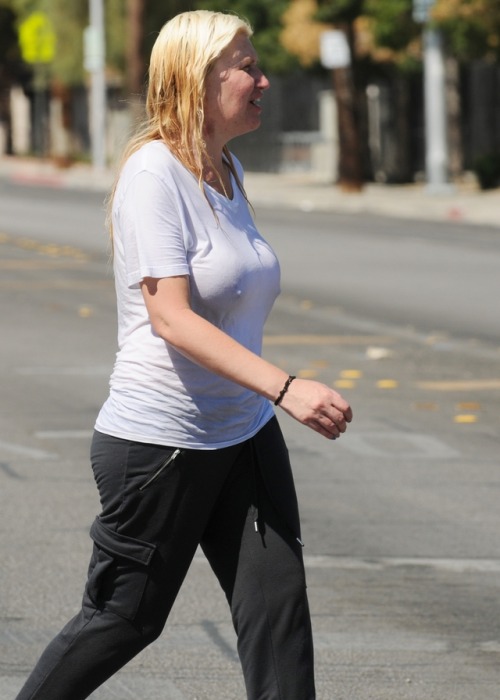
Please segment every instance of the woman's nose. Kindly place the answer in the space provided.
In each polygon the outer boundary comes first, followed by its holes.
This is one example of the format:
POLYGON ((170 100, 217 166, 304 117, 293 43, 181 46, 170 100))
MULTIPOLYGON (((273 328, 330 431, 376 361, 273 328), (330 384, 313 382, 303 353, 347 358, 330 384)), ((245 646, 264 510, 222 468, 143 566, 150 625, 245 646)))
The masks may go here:
POLYGON ((270 86, 270 82, 266 76, 261 70, 259 74, 258 78, 256 82, 258 88, 262 90, 268 90, 270 86))

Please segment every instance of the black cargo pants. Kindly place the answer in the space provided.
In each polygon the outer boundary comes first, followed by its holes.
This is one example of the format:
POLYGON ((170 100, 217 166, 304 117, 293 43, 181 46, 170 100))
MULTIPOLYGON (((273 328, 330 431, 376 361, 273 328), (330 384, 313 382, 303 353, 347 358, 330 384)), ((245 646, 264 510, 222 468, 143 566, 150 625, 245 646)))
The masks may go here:
POLYGON ((298 508, 287 450, 275 417, 255 437, 239 445, 212 451, 181 449, 131 442, 96 433, 92 445, 92 464, 103 510, 90 529, 94 547, 81 610, 48 646, 16 700, 83 700, 135 655, 160 635, 199 543, 225 592, 230 607, 249 700, 314 700, 313 648, 299 530, 298 508))

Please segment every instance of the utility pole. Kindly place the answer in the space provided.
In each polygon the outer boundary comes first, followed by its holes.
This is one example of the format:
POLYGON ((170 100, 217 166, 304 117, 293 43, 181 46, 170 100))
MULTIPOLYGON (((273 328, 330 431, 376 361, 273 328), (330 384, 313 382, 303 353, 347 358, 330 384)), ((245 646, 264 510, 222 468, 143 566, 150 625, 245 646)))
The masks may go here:
POLYGON ((446 103, 445 66, 441 33, 436 29, 428 27, 424 30, 424 45, 425 49, 424 62, 425 84, 426 163, 427 183, 429 191, 438 191, 448 188, 448 158, 447 135, 446 103))
POLYGON ((446 74, 442 36, 440 31, 429 24, 430 11, 436 0, 413 0, 413 14, 415 21, 420 22, 424 25, 423 33, 424 55, 424 92, 425 114, 426 160, 426 172, 427 188, 430 193, 437 193, 451 190, 448 180, 447 113, 446 106, 446 74))
POLYGON ((89 26, 85 29, 84 36, 85 57, 84 61, 86 70, 91 74, 90 108, 91 112, 91 141, 92 163, 95 170, 104 169, 106 165, 106 92, 105 69, 105 44, 103 0, 89 0, 89 26))

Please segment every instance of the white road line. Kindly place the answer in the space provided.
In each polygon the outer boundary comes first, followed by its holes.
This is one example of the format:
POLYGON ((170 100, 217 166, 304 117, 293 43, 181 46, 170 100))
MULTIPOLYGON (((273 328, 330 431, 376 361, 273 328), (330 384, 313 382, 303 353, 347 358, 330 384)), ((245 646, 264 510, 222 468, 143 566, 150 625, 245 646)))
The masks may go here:
POLYGON ((460 453, 435 436, 418 433, 406 433, 402 431, 365 431, 349 435, 349 440, 338 443, 344 448, 358 455, 372 458, 396 456, 402 458, 449 459, 457 458, 460 453))
POLYGON ((50 376, 52 375, 57 376, 61 375, 70 376, 109 376, 111 370, 111 366, 105 365, 106 366, 72 367, 20 367, 15 370, 17 374, 32 376, 50 376))
POLYGON ((306 567, 315 568, 328 568, 362 570, 380 570, 388 568, 410 567, 421 568, 426 568, 453 573, 500 573, 500 559, 476 559, 408 557, 398 557, 392 558, 388 557, 376 558, 339 557, 324 555, 305 555, 305 561, 306 567))
POLYGON ((5 450, 11 453, 37 460, 48 459, 57 459, 59 456, 46 451, 6 442, 0 440, 0 450, 5 450))
MULTIPOLYGON (((418 557, 379 557, 373 558, 349 557, 325 555, 305 555, 304 560, 306 568, 379 571, 383 569, 405 567, 426 568, 453 573, 500 573, 500 559, 440 558, 418 557)), ((199 548, 193 560, 193 564, 209 564, 203 553, 199 548)))
POLYGON ((93 430, 84 429, 80 430, 74 429, 72 430, 57 430, 35 431, 34 436, 39 439, 86 439, 91 438, 93 434, 93 430))

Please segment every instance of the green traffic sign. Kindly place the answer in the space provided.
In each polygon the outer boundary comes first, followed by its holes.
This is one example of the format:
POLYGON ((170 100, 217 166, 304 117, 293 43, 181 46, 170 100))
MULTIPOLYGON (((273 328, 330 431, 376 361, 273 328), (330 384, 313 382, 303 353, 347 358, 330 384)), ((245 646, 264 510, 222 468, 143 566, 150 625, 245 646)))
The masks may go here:
POLYGON ((48 16, 41 12, 35 12, 30 15, 21 24, 19 30, 19 43, 23 60, 28 63, 49 63, 53 61, 55 55, 56 43, 56 36, 48 16))

